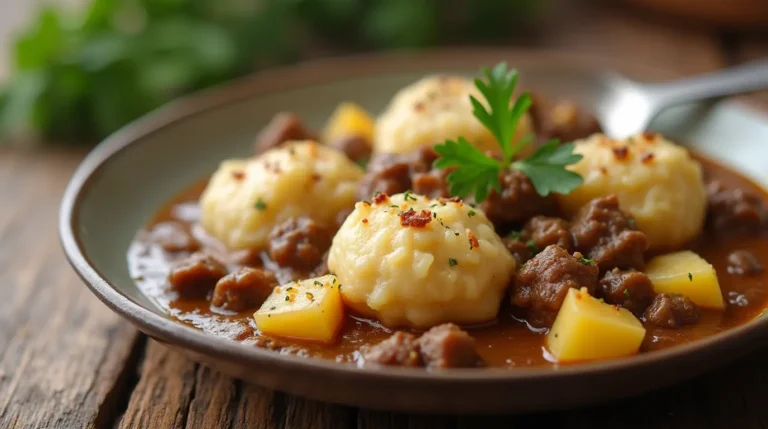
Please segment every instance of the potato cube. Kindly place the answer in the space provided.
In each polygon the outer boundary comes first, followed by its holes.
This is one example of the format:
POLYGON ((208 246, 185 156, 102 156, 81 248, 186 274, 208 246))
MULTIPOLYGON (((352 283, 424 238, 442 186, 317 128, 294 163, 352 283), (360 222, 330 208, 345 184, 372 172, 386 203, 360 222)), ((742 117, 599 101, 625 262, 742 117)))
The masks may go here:
POLYGON ((681 251, 658 256, 652 259, 648 264, 645 271, 652 283, 656 293, 675 293, 685 295, 700 307, 716 309, 724 309, 724 301, 714 267, 694 252, 688 251, 681 251))
POLYGON ((570 289, 566 297, 546 340, 547 349, 559 361, 576 361, 626 356, 637 353, 645 335, 645 329, 640 321, 629 311, 621 307, 610 305, 589 295, 585 287, 580 290, 570 289))
POLYGON ((276 287, 258 311, 254 312, 254 318, 259 330, 266 334, 270 335, 317 341, 328 343, 332 342, 339 331, 344 318, 344 309, 339 290, 340 285, 334 274, 291 283, 276 287))
POLYGON ((357 105, 353 103, 347 102, 339 105, 329 120, 327 125, 323 133, 324 143, 330 143, 343 138, 356 136, 364 138, 367 142, 372 142, 374 130, 374 122, 370 115, 357 105))

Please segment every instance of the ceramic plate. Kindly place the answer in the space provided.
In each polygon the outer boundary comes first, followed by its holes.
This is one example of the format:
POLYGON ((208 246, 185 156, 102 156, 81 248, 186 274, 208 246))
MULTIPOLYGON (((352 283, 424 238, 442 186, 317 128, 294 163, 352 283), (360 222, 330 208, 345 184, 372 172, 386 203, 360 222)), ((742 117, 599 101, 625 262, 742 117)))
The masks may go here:
MULTIPOLYGON (((578 406, 635 394, 678 381, 713 367, 757 347, 768 334, 768 318, 762 318, 732 330, 690 344, 624 359, 554 368, 448 370, 435 372, 404 368, 359 369, 354 366, 279 354, 209 335, 173 320, 137 290, 127 270, 126 251, 133 237, 159 207, 178 192, 215 169, 221 159, 249 155, 254 136, 278 110, 294 111, 311 126, 319 127, 340 101, 353 100, 372 112, 380 112, 396 90, 427 74, 443 72, 475 75, 481 66, 504 60, 520 70, 524 84, 560 96, 573 98, 587 105, 604 87, 604 72, 612 69, 639 80, 663 80, 678 77, 673 73, 593 60, 559 53, 473 50, 438 52, 336 59, 268 71, 220 88, 174 102, 124 128, 103 142, 86 158, 73 177, 63 199, 60 220, 61 237, 67 256, 88 287, 109 307, 155 339, 225 373, 270 388, 326 401, 381 409, 444 413, 515 412, 578 406)), ((760 111, 740 103, 724 101, 707 105, 686 106, 667 111, 653 124, 653 128, 688 144, 700 152, 733 167, 764 186, 768 186, 768 120, 760 111)))

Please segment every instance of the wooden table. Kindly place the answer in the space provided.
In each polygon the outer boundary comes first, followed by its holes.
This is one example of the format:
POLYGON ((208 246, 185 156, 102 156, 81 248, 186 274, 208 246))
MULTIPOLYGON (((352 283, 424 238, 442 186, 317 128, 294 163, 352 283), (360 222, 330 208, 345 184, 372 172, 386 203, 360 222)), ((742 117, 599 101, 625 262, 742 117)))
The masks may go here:
MULTIPOLYGON (((518 416, 471 416, 455 417, 410 415, 357 409, 315 402, 250 385, 214 372, 144 337, 94 298, 68 266, 58 245, 56 221, 58 205, 65 183, 85 152, 77 149, 5 149, 0 149, 0 428, 30 427, 221 428, 429 428, 552 427, 587 428, 646 427, 685 428, 768 428, 768 347, 741 359, 733 364, 680 385, 631 399, 587 409, 518 416)), ((565 14, 556 31, 529 41, 534 45, 561 47, 646 62, 688 73, 702 72, 768 54, 768 38, 714 34, 694 29, 678 29, 618 11, 588 12, 577 8, 565 14)))

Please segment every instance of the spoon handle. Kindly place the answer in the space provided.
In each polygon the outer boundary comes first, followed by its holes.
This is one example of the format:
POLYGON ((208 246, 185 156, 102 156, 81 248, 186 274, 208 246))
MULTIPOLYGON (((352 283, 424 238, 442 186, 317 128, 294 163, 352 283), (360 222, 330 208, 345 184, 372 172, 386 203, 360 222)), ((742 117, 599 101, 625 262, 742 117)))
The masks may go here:
POLYGON ((760 90, 768 89, 768 57, 760 60, 721 70, 671 82, 647 84, 646 88, 650 97, 659 110, 673 105, 686 103, 709 98, 743 93, 760 90))

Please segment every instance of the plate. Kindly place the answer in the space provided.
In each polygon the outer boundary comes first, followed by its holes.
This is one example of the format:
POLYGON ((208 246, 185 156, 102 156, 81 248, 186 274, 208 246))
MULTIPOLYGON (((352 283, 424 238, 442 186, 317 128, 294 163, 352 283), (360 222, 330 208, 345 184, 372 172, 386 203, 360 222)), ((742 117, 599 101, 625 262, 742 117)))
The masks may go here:
MULTIPOLYGON (((428 73, 476 74, 480 66, 504 60, 520 70, 523 84, 551 93, 573 98, 589 106, 594 95, 604 88, 603 77, 609 69, 640 80, 662 80, 678 77, 674 73, 554 52, 509 51, 466 49, 333 59, 267 71, 172 103, 122 129, 95 148, 76 171, 64 195, 60 216, 60 231, 63 248, 75 270, 97 297, 148 335, 219 371, 266 387, 319 400, 371 408, 417 412, 460 413, 519 412, 580 406, 640 393, 688 378, 758 347, 768 335, 768 318, 762 318, 737 328, 693 343, 629 358, 554 368, 494 369, 455 369, 435 372, 406 368, 360 368, 328 361, 284 355, 209 335, 173 320, 135 287, 127 269, 126 251, 134 235, 162 204, 187 186, 214 170, 222 159, 249 155, 254 136, 277 110, 294 111, 311 126, 319 127, 340 101, 352 100, 373 112, 380 112, 396 90, 428 73)), ((768 188, 768 119, 757 110, 742 103, 724 102, 686 106, 668 110, 654 122, 653 128, 688 144, 700 152, 733 167, 768 188)))

